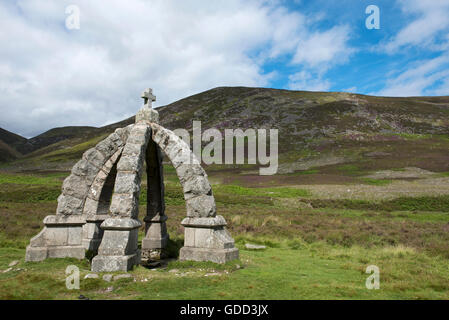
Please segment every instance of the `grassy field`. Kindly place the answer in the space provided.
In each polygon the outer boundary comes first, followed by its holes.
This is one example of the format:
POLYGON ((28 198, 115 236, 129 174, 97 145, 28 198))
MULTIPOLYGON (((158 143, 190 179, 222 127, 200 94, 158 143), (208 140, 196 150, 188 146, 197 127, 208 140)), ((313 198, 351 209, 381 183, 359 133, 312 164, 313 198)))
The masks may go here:
MULTIPOLYGON (((400 178, 411 170, 403 168, 378 173, 366 172, 355 165, 344 164, 306 170, 294 174, 265 178, 242 174, 233 174, 233 181, 228 180, 229 172, 208 170, 213 186, 218 212, 228 220, 228 227, 240 251, 240 260, 225 265, 172 261, 164 268, 149 269, 139 266, 130 272, 133 278, 107 282, 101 279, 83 279, 90 271, 89 260, 51 259, 38 263, 24 263, 25 249, 29 239, 41 230, 43 217, 54 213, 62 182, 69 172, 51 172, 36 174, 0 173, 0 299, 77 299, 80 294, 93 299, 449 299, 449 178, 447 173, 429 173, 415 179, 400 178), (66 267, 73 264, 81 270, 80 290, 68 290, 65 285, 66 267), (371 265, 379 266, 380 273, 380 290, 368 290, 365 285, 367 277, 366 268, 371 265), (246 249, 246 243, 263 244, 266 249, 256 251, 246 249), (8 267, 13 260, 18 260, 18 264, 8 267), (334 180, 337 172, 341 180, 334 180)), ((166 166, 166 212, 169 218, 167 222, 173 253, 182 245, 183 227, 179 224, 186 213, 182 191, 172 168, 166 166)), ((142 192, 140 213, 145 212, 145 192, 142 192)))

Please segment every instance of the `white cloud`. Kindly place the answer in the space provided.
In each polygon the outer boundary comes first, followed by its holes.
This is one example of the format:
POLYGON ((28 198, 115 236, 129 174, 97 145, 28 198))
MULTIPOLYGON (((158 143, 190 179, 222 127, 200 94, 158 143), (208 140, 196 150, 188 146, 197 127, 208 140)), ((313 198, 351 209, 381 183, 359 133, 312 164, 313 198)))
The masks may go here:
POLYGON ((381 46, 381 49, 389 53, 395 53, 400 49, 406 46, 417 46, 421 47, 441 49, 441 47, 435 44, 436 36, 447 34, 449 26, 449 1, 445 0, 434 0, 430 1, 414 0, 398 0, 403 11, 409 18, 405 20, 412 20, 403 28, 387 43, 381 46))
POLYGON ((437 54, 436 58, 415 60, 407 65, 401 70, 393 72, 393 76, 389 75, 384 88, 373 94, 378 94, 386 96, 408 96, 431 95, 449 95, 449 87, 446 80, 449 73, 449 55, 446 53, 449 48, 449 1, 445 0, 434 0, 430 1, 414 0, 397 0, 404 14, 407 18, 403 20, 408 22, 399 32, 386 42, 381 44, 378 48, 382 53, 393 54, 408 54, 411 49, 419 49, 421 52, 437 54))
POLYGON ((331 87, 330 80, 323 79, 326 72, 335 65, 346 62, 350 56, 354 53, 355 49, 349 46, 348 43, 350 36, 350 30, 348 26, 336 26, 328 30, 312 32, 314 33, 305 34, 304 40, 299 40, 291 63, 302 67, 302 70, 289 76, 288 88, 294 90, 328 91, 331 87))
POLYGON ((319 76, 314 76, 309 72, 303 70, 294 74, 289 76, 289 83, 288 85, 289 89, 294 90, 318 91, 327 91, 331 88, 331 84, 328 80, 324 80, 319 76))
POLYGON ((328 68, 332 65, 347 61, 348 57, 352 54, 354 50, 348 46, 349 34, 349 26, 336 26, 323 32, 316 32, 312 34, 306 39, 299 42, 297 49, 292 62, 296 64, 304 64, 310 67, 328 68))
POLYGON ((394 76, 387 79, 386 86, 383 90, 375 93, 376 94, 384 96, 419 96, 428 94, 429 95, 449 95, 449 88, 448 84, 449 72, 449 55, 445 54, 436 58, 422 61, 417 61, 407 66, 405 70, 394 76), (434 85, 439 82, 444 82, 440 85, 434 85))
POLYGON ((217 2, 195 1, 161 1, 145 2, 137 0, 126 1, 76 1, 81 13, 81 30, 66 30, 65 25, 67 1, 55 2, 31 0, 0 4, 0 28, 9 31, 0 33, 0 107, 3 112, 0 122, 1 126, 28 136, 33 135, 55 126, 74 125, 98 125, 122 119, 135 113, 141 105, 140 92, 146 87, 153 87, 158 100, 156 105, 163 105, 190 94, 221 85, 263 86, 268 84, 269 75, 265 75, 259 64, 248 57, 250 51, 269 44, 274 37, 270 30, 274 22, 269 5, 258 2, 228 1, 217 2))
MULTIPOLYGON (((140 93, 145 87, 152 87, 157 97, 156 107, 201 91, 222 85, 267 86, 275 73, 265 73, 262 66, 270 59, 295 54, 295 63, 316 66, 341 61, 344 54, 348 31, 340 26, 327 31, 311 33, 308 24, 309 17, 290 11, 279 1, 232 0, 212 1, 201 0, 178 1, 158 0, 154 1, 130 0, 91 1, 85 0, 67 1, 20 0, 0 3, 0 80, 0 126, 26 136, 32 136, 55 126, 78 125, 102 125, 123 119, 136 113, 141 104, 140 93), (74 3, 80 7, 80 30, 66 30, 65 25, 65 7, 74 3), (298 53, 301 48, 315 51, 298 53)), ((306 77, 309 88, 329 88, 328 81, 314 81, 306 77)))

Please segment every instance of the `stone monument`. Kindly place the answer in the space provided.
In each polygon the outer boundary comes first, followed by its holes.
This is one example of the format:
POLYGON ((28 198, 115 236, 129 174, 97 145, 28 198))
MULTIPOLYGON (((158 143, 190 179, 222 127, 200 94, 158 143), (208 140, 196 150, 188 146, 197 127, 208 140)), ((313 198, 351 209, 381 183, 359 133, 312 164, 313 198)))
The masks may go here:
POLYGON ((239 258, 238 249, 234 247, 234 241, 225 227, 227 221, 221 216, 216 214, 216 207, 212 189, 205 172, 187 144, 173 132, 159 125, 159 113, 152 108, 152 102, 156 100, 150 88, 141 93, 145 103, 136 115, 134 124, 116 130, 105 139, 84 153, 81 160, 73 167, 70 175, 64 180, 56 214, 48 216, 44 219, 44 228, 39 234, 32 238, 26 252, 26 261, 39 261, 50 258, 72 257, 82 259, 88 250, 94 255, 91 268, 95 272, 127 271, 144 260, 160 259, 169 240, 166 225, 163 172, 163 152, 168 157, 176 171, 182 185, 186 202, 187 216, 181 223, 185 229, 184 247, 180 249, 180 260, 208 261, 222 263, 239 258), (138 241, 138 232, 142 224, 138 219, 139 211, 139 199, 144 163, 146 161, 147 185, 147 211, 143 220, 145 224, 145 235, 139 250, 138 241))

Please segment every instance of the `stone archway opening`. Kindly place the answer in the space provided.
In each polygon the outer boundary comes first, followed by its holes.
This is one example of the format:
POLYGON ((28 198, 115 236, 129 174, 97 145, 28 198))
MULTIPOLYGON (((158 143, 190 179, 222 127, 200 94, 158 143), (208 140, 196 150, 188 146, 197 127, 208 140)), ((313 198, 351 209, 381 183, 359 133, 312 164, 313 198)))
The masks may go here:
POLYGON ((44 220, 45 227, 38 235, 31 239, 26 255, 26 261, 39 261, 51 257, 69 257, 84 258, 86 249, 98 254, 92 259, 92 272, 128 270, 143 260, 158 258, 166 247, 169 239, 166 226, 162 153, 166 154, 175 169, 183 189, 187 212, 187 217, 181 222, 185 230, 184 247, 181 248, 179 258, 183 260, 210 261, 221 263, 238 258, 238 250, 234 246, 234 241, 226 229, 226 220, 217 214, 213 193, 205 172, 187 144, 171 131, 159 125, 159 116, 157 111, 151 108, 151 102, 156 100, 150 88, 143 92, 145 104, 137 114, 135 124, 122 129, 118 129, 94 148, 88 150, 74 167, 70 175, 64 182, 61 195, 58 199, 57 215, 47 216, 44 220), (146 163, 147 185, 147 209, 143 221, 145 225, 145 234, 140 250, 138 246, 138 231, 142 224, 138 219, 140 194, 144 163, 146 163))

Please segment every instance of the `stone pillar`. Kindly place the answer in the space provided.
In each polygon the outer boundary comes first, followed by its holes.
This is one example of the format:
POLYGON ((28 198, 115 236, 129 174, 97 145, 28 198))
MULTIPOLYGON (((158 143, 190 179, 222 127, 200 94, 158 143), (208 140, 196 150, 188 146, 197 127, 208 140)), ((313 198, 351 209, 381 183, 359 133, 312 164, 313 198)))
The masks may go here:
POLYGON ((130 270, 133 266, 140 263, 140 250, 138 250, 138 229, 142 225, 138 219, 140 187, 143 163, 145 159, 145 151, 151 134, 151 130, 149 126, 143 123, 133 125, 127 141, 117 165, 117 174, 110 209, 110 217, 103 222, 100 227, 105 231, 98 251, 98 255, 93 258, 92 263, 92 271, 97 272, 124 271, 130 270))
POLYGON ((93 258, 91 269, 94 272, 102 272, 125 271, 132 269, 134 265, 140 264, 140 251, 137 246, 138 242, 138 231, 142 224, 138 220, 131 218, 108 218, 101 224, 101 228, 105 231, 98 251, 98 255, 93 258))
POLYGON ((183 220, 182 224, 185 228, 185 235, 184 246, 180 251, 180 260, 209 261, 217 263, 225 263, 234 259, 238 259, 239 255, 238 249, 234 247, 234 240, 226 229, 225 230, 226 222, 222 216, 218 215, 214 217, 188 217, 183 220))
POLYGON ((82 227, 85 223, 85 218, 80 215, 49 215, 44 220, 45 227, 40 233, 31 239, 29 247, 27 247, 25 261, 41 261, 47 258, 60 258, 69 257, 81 259, 85 258, 85 250, 82 244, 82 227))
POLYGON ((82 244, 85 249, 94 253, 97 253, 103 236, 104 230, 100 227, 104 220, 108 219, 110 215, 105 214, 101 215, 86 215, 86 223, 83 227, 83 237, 82 244))
POLYGON ((147 170, 147 213, 144 219, 145 225, 145 237, 142 241, 142 262, 145 263, 154 260, 158 260, 166 256, 164 249, 166 248, 169 238, 166 227, 167 216, 165 214, 164 189, 163 174, 162 155, 158 146, 151 140, 148 144, 146 156, 147 170))

